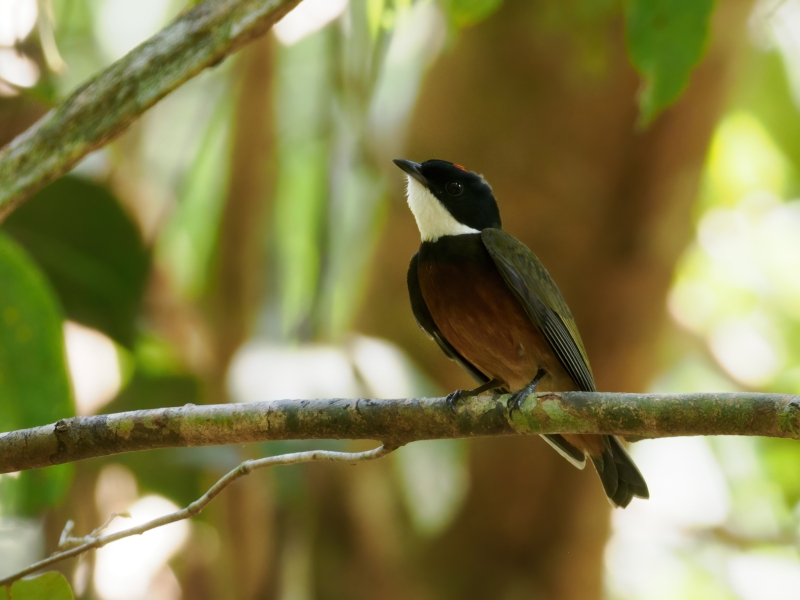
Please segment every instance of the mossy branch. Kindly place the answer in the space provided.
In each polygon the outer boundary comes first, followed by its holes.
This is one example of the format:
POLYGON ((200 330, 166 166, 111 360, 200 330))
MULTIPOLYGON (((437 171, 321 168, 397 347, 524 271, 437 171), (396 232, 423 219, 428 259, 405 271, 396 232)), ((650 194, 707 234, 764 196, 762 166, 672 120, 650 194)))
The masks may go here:
POLYGON ((297 4, 300 0, 205 0, 185 12, 169 25, 73 92, 66 100, 0 151, 0 222, 18 204, 75 166, 83 157, 119 136, 150 107, 188 80, 260 36, 297 4))
POLYGON ((511 419, 506 406, 507 396, 483 396, 461 403, 453 414, 444 398, 399 399, 390 400, 356 399, 286 400, 273 402, 177 407, 65 419, 49 425, 0 434, 0 473, 32 469, 90 458, 157 448, 205 446, 292 439, 374 439, 394 448, 416 440, 547 433, 610 433, 637 438, 647 438, 692 435, 756 435, 800 439, 800 396, 756 393, 640 394, 568 392, 532 394, 511 419))

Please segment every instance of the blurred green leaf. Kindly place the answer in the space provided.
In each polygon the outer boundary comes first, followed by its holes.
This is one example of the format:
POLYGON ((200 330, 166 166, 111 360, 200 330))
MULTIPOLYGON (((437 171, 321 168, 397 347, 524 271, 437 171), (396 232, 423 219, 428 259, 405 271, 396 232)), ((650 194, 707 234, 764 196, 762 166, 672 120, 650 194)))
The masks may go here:
POLYGON ((713 0, 627 0, 625 8, 625 29, 627 49, 631 62, 644 79, 644 85, 639 97, 640 113, 640 124, 647 125, 664 109, 676 101, 687 85, 692 71, 703 56, 708 41, 710 17, 714 4, 713 0))
POLYGON ((291 335, 307 328, 318 291, 321 264, 323 227, 329 195, 328 169, 331 153, 328 141, 331 131, 331 98, 334 83, 331 76, 331 56, 333 47, 330 30, 323 30, 292 46, 281 48, 277 58, 276 97, 276 129, 278 152, 278 167, 274 214, 274 233, 270 241, 274 245, 280 310, 281 333, 291 335))
POLYGON ((0 600, 73 600, 74 596, 68 582, 61 573, 53 571, 27 579, 20 580, 11 585, 10 594, 7 587, 0 588, 0 600))
POLYGON ((697 211, 705 211, 713 207, 739 207, 750 194, 769 192, 782 198, 788 190, 792 175, 792 166, 761 120, 750 113, 736 110, 729 112, 718 124, 708 151, 703 192, 697 203, 697 211))
POLYGON ((74 411, 65 361, 61 314, 56 301, 46 281, 35 265, 12 240, 0 234, 0 355, 0 429, 5 430, 35 426, 74 415, 74 411))
MULTIPOLYGON (((6 431, 46 424, 75 414, 65 360, 61 313, 56 301, 47 283, 35 265, 12 240, 0 233, 0 368, 0 430, 6 431)), ((5 511, 22 511, 30 514, 60 501, 70 484, 73 470, 71 464, 25 472, 17 478, 3 477, 0 481, 0 501, 5 511)))
POLYGON ((783 59, 777 50, 765 52, 753 49, 747 55, 743 61, 741 81, 732 94, 732 104, 734 109, 743 109, 754 115, 765 128, 772 139, 791 162, 794 170, 791 189, 787 190, 787 197, 796 196, 800 190, 800 183, 797 179, 797 174, 800 170, 800 112, 794 100, 783 59))
POLYGON ((370 33, 374 37, 376 36, 381 26, 386 2, 386 0, 367 0, 367 14, 370 33))
POLYGON ((759 438, 759 456, 770 479, 779 485, 789 508, 795 507, 800 500, 800 471, 797 467, 800 462, 800 445, 795 440, 768 438, 759 438))
POLYGON ((492 15, 502 5, 502 0, 443 0, 443 6, 451 23, 457 28, 474 25, 482 21, 492 15))
POLYGON ((9 217, 3 228, 27 250, 46 274, 58 293, 68 317, 104 332, 123 345, 130 347, 149 269, 150 257, 134 224, 113 196, 102 186, 81 178, 64 177, 42 190, 30 201, 22 205, 9 217))
POLYGON ((232 107, 230 101, 222 101, 208 124, 195 158, 179 193, 179 200, 174 212, 157 242, 157 253, 170 270, 172 277, 180 292, 185 298, 196 298, 202 295, 207 281, 221 222, 221 215, 225 202, 230 171, 231 136, 230 127, 232 107))

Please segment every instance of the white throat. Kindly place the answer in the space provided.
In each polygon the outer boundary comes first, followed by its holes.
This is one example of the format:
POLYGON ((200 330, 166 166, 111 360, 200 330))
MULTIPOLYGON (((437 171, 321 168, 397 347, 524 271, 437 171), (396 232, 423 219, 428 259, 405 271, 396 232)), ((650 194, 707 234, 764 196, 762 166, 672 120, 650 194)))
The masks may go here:
POLYGON ((431 192, 411 176, 407 176, 408 181, 407 194, 408 204, 414 216, 420 232, 422 241, 436 242, 440 237, 475 233, 480 232, 457 221, 431 192))

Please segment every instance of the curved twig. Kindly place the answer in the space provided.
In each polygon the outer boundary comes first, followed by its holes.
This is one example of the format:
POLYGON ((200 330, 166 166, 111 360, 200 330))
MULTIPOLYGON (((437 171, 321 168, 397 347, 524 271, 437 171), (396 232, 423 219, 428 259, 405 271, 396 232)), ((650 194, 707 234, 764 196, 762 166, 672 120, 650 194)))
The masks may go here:
MULTIPOLYGON (((256 470, 273 466, 297 464, 316 461, 357 463, 377 459, 393 451, 394 447, 382 445, 372 450, 353 453, 318 450, 293 453, 245 461, 222 477, 204 494, 185 508, 127 529, 107 535, 99 535, 111 519, 84 538, 78 538, 81 544, 58 552, 44 559, 0 580, 0 586, 8 585, 19 579, 70 558, 76 557, 90 550, 100 548, 114 541, 144 533, 150 530, 198 515, 219 493, 236 480, 256 470)), ((68 533, 61 538, 69 546, 74 538, 70 538, 68 533)))

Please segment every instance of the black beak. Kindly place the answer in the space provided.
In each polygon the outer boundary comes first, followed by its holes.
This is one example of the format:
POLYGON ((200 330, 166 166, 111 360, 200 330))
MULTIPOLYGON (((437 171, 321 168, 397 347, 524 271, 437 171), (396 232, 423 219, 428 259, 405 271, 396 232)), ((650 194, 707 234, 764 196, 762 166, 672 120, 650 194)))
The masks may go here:
POLYGON ((421 164, 405 159, 394 159, 393 161, 397 166, 424 186, 428 187, 428 181, 421 172, 421 164))

